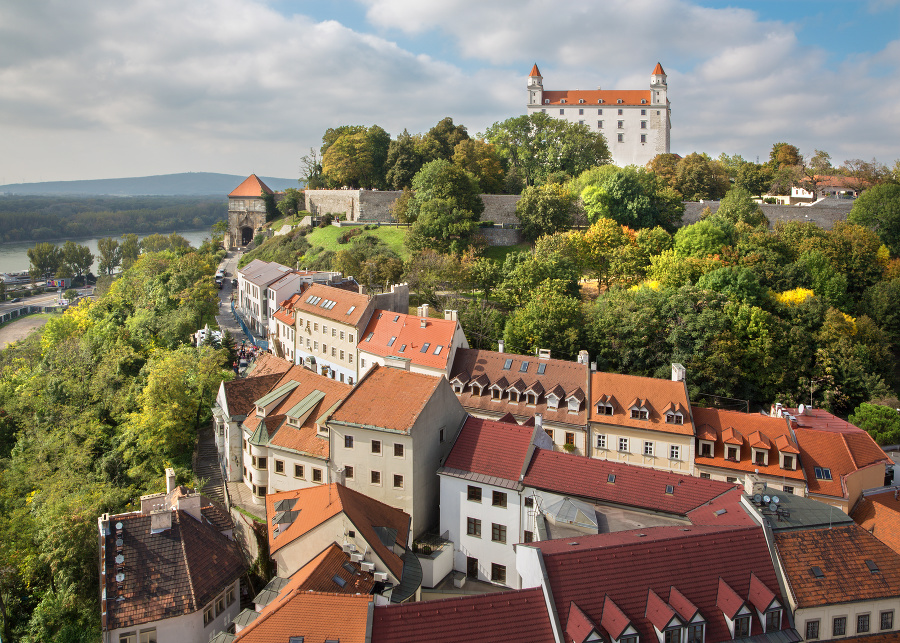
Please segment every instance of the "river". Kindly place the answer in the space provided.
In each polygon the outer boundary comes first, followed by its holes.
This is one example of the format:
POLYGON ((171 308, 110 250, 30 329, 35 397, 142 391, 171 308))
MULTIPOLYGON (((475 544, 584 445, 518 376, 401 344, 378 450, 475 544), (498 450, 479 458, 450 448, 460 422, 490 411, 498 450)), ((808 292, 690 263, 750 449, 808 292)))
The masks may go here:
MULTIPOLYGON (((31 265, 27 255, 27 251, 39 242, 31 241, 0 244, 0 273, 17 272, 27 271, 31 265)), ((211 236, 209 229, 203 229, 177 232, 188 240, 192 247, 196 248, 200 246, 205 239, 211 236)), ((99 238, 92 238, 88 239, 72 239, 75 243, 88 246, 96 258, 99 254, 97 248, 99 238)), ((96 275, 98 259, 96 259, 91 271, 96 275)), ((62 246, 66 241, 52 241, 55 245, 62 246)), ((139 240, 150 234, 139 234, 139 240)), ((121 241, 121 236, 117 238, 121 241)))

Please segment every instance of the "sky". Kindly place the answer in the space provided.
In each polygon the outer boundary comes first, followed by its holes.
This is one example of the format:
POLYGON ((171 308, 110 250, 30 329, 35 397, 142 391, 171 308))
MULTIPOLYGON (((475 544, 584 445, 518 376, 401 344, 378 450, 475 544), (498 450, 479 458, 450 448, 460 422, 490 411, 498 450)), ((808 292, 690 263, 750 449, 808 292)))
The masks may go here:
POLYGON ((900 156, 900 0, 746 0, 731 2, 676 0, 589 0, 578 3, 540 0, 142 0, 16 0, 0 3, 0 183, 112 178, 187 172, 216 172, 298 178, 301 156, 320 146, 324 129, 345 124, 380 125, 391 134, 424 132, 447 115, 474 135, 496 122, 525 113, 527 74, 537 62, 547 89, 648 89, 650 72, 659 61, 667 73, 672 118, 671 147, 675 153, 741 154, 746 160, 766 160, 774 142, 787 141, 809 156, 817 149, 829 152, 835 165, 856 157, 891 164, 900 156))

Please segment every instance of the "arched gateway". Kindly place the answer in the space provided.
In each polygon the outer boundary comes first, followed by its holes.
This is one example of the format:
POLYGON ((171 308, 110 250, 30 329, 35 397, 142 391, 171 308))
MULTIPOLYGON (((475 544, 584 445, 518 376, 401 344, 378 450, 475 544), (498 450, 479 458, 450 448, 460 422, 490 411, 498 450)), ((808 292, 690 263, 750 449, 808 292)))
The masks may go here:
POLYGON ((233 248, 239 246, 245 246, 251 242, 256 231, 266 223, 266 208, 263 194, 274 194, 274 192, 254 174, 252 174, 228 195, 228 229, 224 241, 226 248, 233 248))

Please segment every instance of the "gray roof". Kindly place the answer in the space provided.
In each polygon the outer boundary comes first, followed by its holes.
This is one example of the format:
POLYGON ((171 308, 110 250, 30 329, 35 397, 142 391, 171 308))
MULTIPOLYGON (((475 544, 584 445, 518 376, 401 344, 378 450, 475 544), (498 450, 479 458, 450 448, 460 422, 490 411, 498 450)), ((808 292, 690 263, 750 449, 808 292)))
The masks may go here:
POLYGON ((260 607, 267 605, 277 598, 278 595, 285 585, 287 585, 289 581, 287 578, 275 577, 258 593, 253 602, 260 607))
POLYGON ((773 531, 785 531, 816 528, 846 526, 854 522, 852 518, 840 509, 814 499, 802 497, 789 493, 784 493, 773 490, 767 490, 764 495, 777 496, 779 500, 777 513, 770 511, 767 505, 758 506, 754 503, 752 496, 748 499, 758 514, 763 516, 773 531))
POLYGON ((404 563, 402 573, 402 578, 400 584, 393 589, 391 596, 391 602, 396 603, 400 603, 405 601, 414 595, 417 589, 421 586, 423 575, 421 565, 416 554, 411 551, 407 551, 403 558, 404 563))
POLYGON ((494 485, 493 486, 515 490, 523 488, 520 483, 502 478, 457 469, 448 467, 443 467, 438 470, 438 474, 446 475, 484 484, 494 485))

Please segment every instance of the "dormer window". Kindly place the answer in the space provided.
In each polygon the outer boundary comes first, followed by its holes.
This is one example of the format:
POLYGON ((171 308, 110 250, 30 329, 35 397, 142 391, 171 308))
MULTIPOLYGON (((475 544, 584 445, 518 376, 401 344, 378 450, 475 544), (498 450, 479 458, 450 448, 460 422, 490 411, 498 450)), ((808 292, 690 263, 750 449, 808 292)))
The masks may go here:
POLYGON ((471 390, 473 394, 480 396, 483 394, 483 388, 480 384, 474 384, 471 386, 471 390))
POLYGON ((631 419, 647 420, 650 417, 646 408, 638 408, 634 407, 630 409, 631 415, 631 419))
POLYGON ((454 381, 453 386, 454 392, 458 395, 463 393, 463 384, 458 381, 454 381))
POLYGON ((548 394, 546 398, 547 404, 548 409, 558 409, 560 398, 553 394, 548 394))
POLYGON ((583 99, 579 99, 579 103, 582 104, 586 103, 585 102, 585 100, 583 99))
POLYGON ((602 415, 613 416, 613 409, 612 405, 601 403, 597 404, 597 411, 598 415, 602 415))
POLYGON ((544 104, 550 104, 550 100, 548 99, 544 99, 544 104))
POLYGON ((739 451, 738 447, 732 446, 728 446, 726 449, 726 460, 736 461, 735 462, 739 460, 739 451))
POLYGON ((666 423, 673 424, 679 424, 679 425, 683 424, 683 418, 682 414, 678 412, 672 413, 666 413, 666 423))
POLYGON ((561 99, 560 102, 560 104, 566 104, 567 102, 567 100, 565 99, 561 99))
POLYGON ((317 424, 317 432, 319 435, 323 435, 327 436, 328 434, 328 427, 323 424, 317 424))
POLYGON ((527 393, 526 396, 526 404, 529 405, 536 405, 537 403, 538 396, 534 393, 527 393))
POLYGON ((647 103, 646 99, 641 99, 641 104, 645 104, 647 103))
POLYGON ((788 470, 795 470, 795 459, 793 455, 789 454, 781 453, 781 468, 788 470))
POLYGON ((622 104, 624 103, 623 99, 617 99, 617 104, 622 104))
POLYGON ((258 406, 256 408, 256 415, 259 417, 265 417, 265 411, 264 407, 258 406))
POLYGON ((760 466, 768 466, 768 450, 764 449, 754 448, 752 450, 753 464, 760 466))
POLYGON ((713 457, 713 443, 709 441, 702 440, 701 439, 699 443, 700 447, 700 451, 699 455, 702 457, 713 457))
POLYGON ((492 399, 494 400, 498 400, 502 399, 502 391, 498 388, 492 388, 491 391, 492 399))
POLYGON ((510 390, 509 393, 509 400, 512 404, 513 402, 518 403, 519 401, 519 392, 514 390, 510 390))

